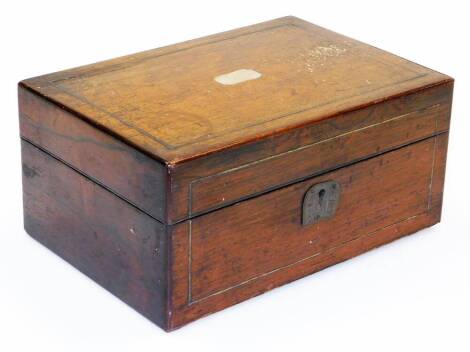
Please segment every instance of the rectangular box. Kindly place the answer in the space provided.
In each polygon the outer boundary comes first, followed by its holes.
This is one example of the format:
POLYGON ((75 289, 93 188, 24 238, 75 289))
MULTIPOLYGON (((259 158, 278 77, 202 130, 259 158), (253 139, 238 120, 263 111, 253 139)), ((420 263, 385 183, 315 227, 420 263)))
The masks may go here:
POLYGON ((453 84, 454 79, 383 51, 293 17, 287 17, 204 38, 22 81, 19 85, 20 124, 22 144, 25 229, 28 233, 167 331, 194 320, 438 222, 440 218, 453 84))

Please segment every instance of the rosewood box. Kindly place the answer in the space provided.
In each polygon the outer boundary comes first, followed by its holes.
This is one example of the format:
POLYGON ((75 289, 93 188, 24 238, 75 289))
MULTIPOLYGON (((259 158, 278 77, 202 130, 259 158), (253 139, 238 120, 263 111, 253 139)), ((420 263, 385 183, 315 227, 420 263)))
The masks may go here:
POLYGON ((189 322, 439 222, 441 210, 453 84, 452 78, 365 44, 291 16, 187 42, 22 81, 19 85, 19 107, 22 148, 25 231, 165 330, 173 330, 189 322))

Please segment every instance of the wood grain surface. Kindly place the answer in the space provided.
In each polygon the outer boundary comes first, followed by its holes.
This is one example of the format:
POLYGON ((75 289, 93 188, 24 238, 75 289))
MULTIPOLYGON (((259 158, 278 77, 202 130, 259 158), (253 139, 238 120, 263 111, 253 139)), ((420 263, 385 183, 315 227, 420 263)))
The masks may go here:
POLYGON ((24 223, 26 231, 33 237, 112 293, 163 328, 167 327, 167 264, 168 260, 166 227, 146 214, 120 199, 110 192, 27 142, 23 141, 22 148, 24 211, 24 223))
POLYGON ((386 52, 293 17, 287 17, 190 42, 115 59, 102 63, 22 81, 22 85, 53 101, 103 129, 119 136, 124 140, 160 160, 172 164, 276 134, 280 131, 316 122, 337 114, 449 81, 449 77, 386 52), (240 69, 251 69, 261 73, 261 78, 233 85, 223 85, 214 80, 216 76, 240 69))
POLYGON ((175 225, 164 225, 26 141, 22 141, 25 228, 29 234, 108 290, 167 331, 172 330, 199 318, 349 258, 438 222, 441 210, 448 133, 436 136, 322 175, 175 225), (308 187, 326 180, 335 180, 341 184, 342 192, 338 209, 334 217, 306 227, 301 226, 302 199, 308 187))
POLYGON ((110 189, 116 194, 162 222, 166 219, 166 198, 167 170, 164 165, 116 138, 100 130, 58 106, 19 86, 19 99, 20 131, 22 138, 46 151, 94 181, 110 189))
POLYGON ((348 165, 363 159, 433 135, 448 131, 449 127, 453 88, 453 83, 449 82, 428 89, 375 104, 297 129, 285 131, 281 134, 249 143, 242 146, 177 164, 169 170, 170 188, 168 195, 168 223, 172 223, 204 213, 268 191, 321 173, 342 166, 348 165))
POLYGON ((448 130, 454 81, 449 77, 367 45, 292 17, 288 17, 188 42, 23 81, 19 87, 20 124, 22 137, 56 157, 163 223, 173 224, 269 191, 448 130), (214 81, 215 75, 239 69, 256 69, 263 73, 259 78, 229 86, 214 81))
POLYGON ((386 226, 404 220, 427 210, 430 199, 430 186, 432 177, 435 140, 427 141, 403 148, 353 165, 282 189, 196 218, 191 221, 191 300, 196 301, 231 288, 270 272, 289 266, 339 246, 357 237, 374 232, 386 226), (341 190, 339 205, 335 215, 331 219, 309 226, 302 226, 301 213, 304 196, 311 186, 331 180, 339 183, 341 190))
POLYGON ((193 320, 344 260, 438 222, 440 218, 445 167, 447 137, 445 133, 356 164, 211 213, 176 225, 171 227, 171 305, 172 313, 169 326, 172 330, 193 320), (309 186, 326 180, 339 181, 343 191, 338 210, 334 217, 308 227, 301 227, 301 212, 302 198, 309 186))
POLYGON ((86 66, 25 80, 19 83, 19 109, 22 144, 25 229, 32 236, 167 331, 172 329, 431 225, 440 220, 454 79, 371 46, 292 17, 285 18, 86 66), (332 180, 342 187, 336 215, 308 226, 301 226, 302 200, 310 186, 332 180))

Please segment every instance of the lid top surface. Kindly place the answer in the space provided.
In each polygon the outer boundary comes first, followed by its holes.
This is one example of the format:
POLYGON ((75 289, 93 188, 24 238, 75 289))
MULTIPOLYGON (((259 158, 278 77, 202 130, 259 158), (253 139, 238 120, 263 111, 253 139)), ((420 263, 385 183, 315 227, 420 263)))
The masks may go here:
POLYGON ((23 84, 164 162, 175 163, 271 135, 281 131, 317 121, 340 112, 350 110, 446 80, 446 76, 391 54, 293 17, 287 17, 187 42, 35 78, 23 81, 23 84))

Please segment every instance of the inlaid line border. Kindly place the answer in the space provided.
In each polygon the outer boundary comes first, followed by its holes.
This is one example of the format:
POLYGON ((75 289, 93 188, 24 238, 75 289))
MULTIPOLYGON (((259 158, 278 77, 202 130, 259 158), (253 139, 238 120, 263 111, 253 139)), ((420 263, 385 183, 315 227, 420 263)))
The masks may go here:
MULTIPOLYGON (((430 111, 441 107, 442 103, 438 103, 402 114, 374 124, 369 125, 356 129, 316 142, 304 145, 300 147, 281 153, 253 161, 228 169, 209 175, 192 180, 188 185, 188 217, 190 218, 201 213, 221 208, 239 201, 239 199, 232 200, 227 202, 218 203, 215 207, 210 207, 199 212, 193 213, 193 189, 195 185, 206 180, 248 168, 248 167, 262 163, 271 160, 277 159, 290 154, 341 138, 362 131, 409 117, 411 115, 425 111, 430 111)), ((430 137, 437 134, 438 116, 434 117, 434 131, 433 135, 428 135, 422 138, 408 141, 404 144, 393 146, 373 154, 366 156, 368 158, 382 154, 430 137)), ((339 168, 335 167, 331 169, 320 170, 319 172, 306 175, 297 179, 292 180, 285 185, 292 184, 339 168)), ((344 167, 363 160, 360 158, 348 162, 338 167, 344 167)), ((276 184, 267 190, 280 185, 276 184)), ((279 184, 284 185, 284 183, 279 184)))
MULTIPOLYGON (((174 150, 225 136, 238 130, 236 129, 231 129, 210 137, 203 136, 186 143, 176 144, 171 144, 141 128, 137 126, 120 114, 113 113, 101 106, 95 104, 81 95, 75 93, 70 89, 64 87, 60 82, 68 80, 79 79, 83 77, 91 77, 98 74, 111 72, 126 68, 150 60, 199 47, 236 39, 240 37, 251 35, 256 33, 268 31, 283 27, 295 27, 303 30, 309 33, 307 28, 301 25, 294 23, 285 23, 273 26, 233 36, 207 42, 148 57, 126 64, 118 64, 113 68, 107 71, 92 72, 94 74, 85 74, 58 79, 48 81, 48 84, 58 91, 63 93, 76 100, 91 107, 91 108, 104 114, 114 119, 137 132, 143 136, 161 145, 168 150, 174 150)), ((308 111, 315 110, 328 105, 346 101, 352 98, 396 85, 422 78, 429 75, 429 72, 420 73, 408 67, 399 67, 402 69, 414 73, 415 76, 370 89, 359 93, 328 101, 321 104, 308 106, 300 110, 278 115, 263 121, 245 126, 244 130, 308 111)), ((379 60, 376 58, 371 58, 384 65, 391 66, 390 62, 379 60)), ((353 41, 361 45, 368 45, 355 40, 353 41)), ((376 50, 382 50, 372 47, 376 50)))
MULTIPOLYGON (((227 292, 255 281, 262 278, 283 270, 293 267, 296 265, 309 260, 320 255, 325 254, 345 246, 349 243, 364 238, 369 237, 376 233, 401 223, 411 220, 427 213, 429 213, 432 196, 432 187, 435 164, 435 160, 437 144, 437 139, 438 135, 433 135, 418 141, 414 143, 418 143, 428 139, 433 138, 433 142, 432 153, 433 153, 429 181, 427 200, 425 204, 426 210, 375 230, 346 241, 338 245, 323 251, 320 251, 306 257, 264 273, 255 276, 236 284, 212 293, 197 299, 193 299, 192 292, 192 220, 189 220, 188 239, 188 286, 187 307, 192 305, 227 292)), ((400 149, 409 145, 409 144, 381 154, 380 155, 400 149)), ((329 170, 321 174, 324 174, 330 172, 329 170)))

